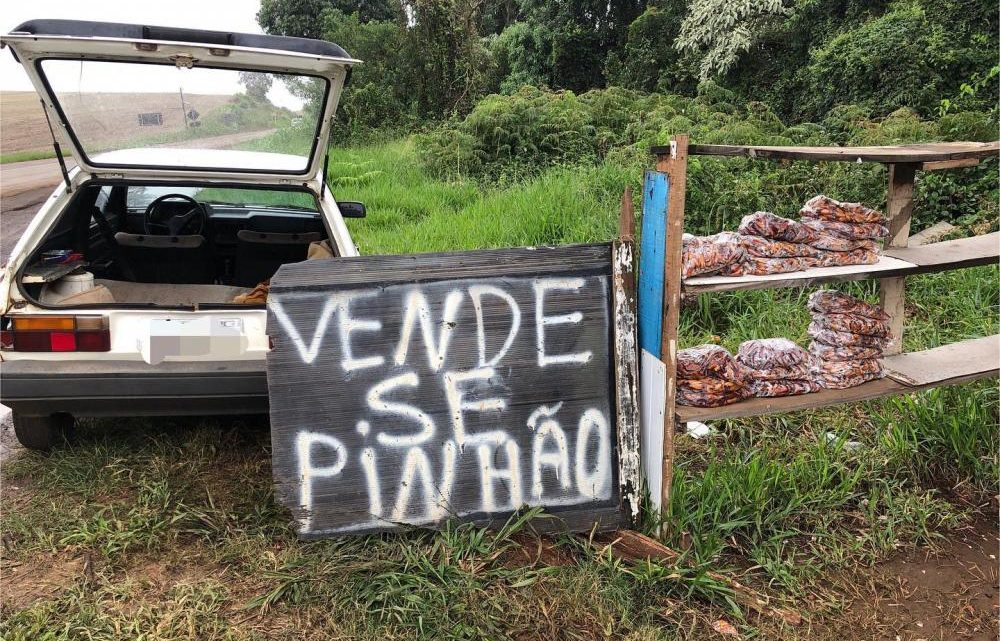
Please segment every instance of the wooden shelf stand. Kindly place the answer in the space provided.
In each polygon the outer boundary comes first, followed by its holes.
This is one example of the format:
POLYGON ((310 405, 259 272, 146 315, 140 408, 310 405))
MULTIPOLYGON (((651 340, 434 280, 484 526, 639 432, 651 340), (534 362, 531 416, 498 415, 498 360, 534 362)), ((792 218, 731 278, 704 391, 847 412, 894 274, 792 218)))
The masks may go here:
POLYGON ((683 292, 689 294, 816 285, 827 283, 861 280, 876 277, 897 277, 994 264, 1000 260, 1000 231, 989 234, 913 247, 886 248, 877 264, 815 268, 795 272, 757 276, 706 276, 690 278, 683 281, 683 292))
POLYGON ((963 383, 991 376, 996 377, 1000 371, 1000 334, 958 342, 923 351, 898 354, 884 358, 886 378, 841 390, 825 390, 803 395, 773 398, 754 398, 727 406, 712 408, 699 408, 677 405, 677 415, 679 422, 717 420, 814 409, 915 392, 929 388, 963 383))
MULTIPOLYGON (((905 279, 909 276, 1000 263, 1000 233, 909 247, 908 243, 913 207, 914 182, 918 171, 937 171, 973 166, 983 159, 1000 156, 1000 142, 981 143, 965 142, 869 147, 806 147, 689 145, 687 136, 679 135, 667 146, 652 148, 658 170, 671 183, 680 183, 679 193, 669 190, 669 207, 659 206, 651 215, 666 217, 663 265, 662 353, 656 355, 666 367, 657 374, 665 379, 662 418, 662 483, 647 474, 650 485, 661 491, 654 495, 654 508, 668 504, 673 461, 673 435, 678 423, 755 416, 812 409, 903 394, 1000 375, 1000 335, 976 338, 917 352, 901 353, 905 314, 905 279), (819 268, 785 274, 734 277, 708 276, 682 280, 679 235, 683 230, 684 181, 688 154, 788 161, 878 162, 887 165, 888 177, 886 214, 890 231, 878 263, 871 265, 819 268), (692 294, 819 285, 872 278, 880 280, 880 305, 891 317, 892 341, 884 354, 885 378, 842 390, 824 390, 816 393, 778 398, 755 398, 718 408, 698 408, 675 405, 677 330, 677 291, 692 294)), ((644 420, 644 429, 657 423, 644 420)))

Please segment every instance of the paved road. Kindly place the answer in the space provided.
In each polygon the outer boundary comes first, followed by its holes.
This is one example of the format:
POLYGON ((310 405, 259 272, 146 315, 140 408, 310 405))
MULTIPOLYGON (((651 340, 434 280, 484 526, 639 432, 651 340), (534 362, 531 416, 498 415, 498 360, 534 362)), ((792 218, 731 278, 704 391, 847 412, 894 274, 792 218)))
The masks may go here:
MULTIPOLYGON (((16 196, 26 192, 47 188, 51 192, 53 188, 62 178, 58 162, 54 157, 48 159, 4 164, 0 165, 0 194, 4 199, 16 196)), ((72 159, 66 158, 67 169, 74 167, 75 163, 72 159)), ((9 207, 3 206, 4 211, 9 207)))
MULTIPOLYGON (((51 194, 62 178, 58 162, 55 158, 0 165, 0 265, 6 264, 8 255, 41 205, 51 194)), ((274 133, 275 129, 232 134, 156 146, 195 148, 202 149, 225 148, 252 141, 274 133)), ((76 165, 71 159, 67 159, 67 170, 76 165)))
POLYGON ((9 254, 38 210, 41 204, 53 193, 54 187, 61 179, 57 169, 57 177, 53 183, 37 188, 27 190, 10 197, 0 191, 0 265, 6 265, 9 254))
MULTIPOLYGON (((11 250, 41 205, 52 193, 55 187, 62 179, 58 162, 53 158, 48 159, 15 163, 0 164, 0 264, 5 264, 11 250)), ((67 169, 75 166, 74 161, 67 159, 67 169)))

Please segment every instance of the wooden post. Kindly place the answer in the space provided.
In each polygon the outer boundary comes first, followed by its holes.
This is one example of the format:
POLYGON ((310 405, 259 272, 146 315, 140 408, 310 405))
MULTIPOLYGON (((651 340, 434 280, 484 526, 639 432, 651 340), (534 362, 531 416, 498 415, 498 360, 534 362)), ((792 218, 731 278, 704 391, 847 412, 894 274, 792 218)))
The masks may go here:
MULTIPOLYGON (((885 248, 907 247, 913 207, 913 197, 915 173, 919 165, 915 163, 897 163, 888 165, 889 172, 886 215, 888 219, 889 234, 885 242, 885 248)), ((892 334, 891 342, 884 351, 885 355, 899 354, 902 350, 902 342, 905 318, 905 277, 880 279, 880 302, 882 307, 891 317, 890 326, 892 334)))
POLYGON ((661 507, 664 513, 668 512, 672 481, 674 457, 674 434, 676 430, 676 410, 675 406, 677 342, 681 296, 682 237, 684 228, 684 206, 685 202, 688 140, 688 135, 677 135, 672 142, 670 154, 658 157, 657 170, 667 173, 670 187, 668 197, 665 241, 664 308, 661 342, 661 358, 666 368, 666 380, 662 472, 661 507))
POLYGON ((619 458, 619 483, 628 521, 633 524, 639 521, 641 493, 640 476, 640 433, 638 328, 636 323, 635 238, 635 221, 631 187, 626 186, 622 196, 619 223, 619 239, 613 243, 613 261, 612 278, 614 313, 614 352, 619 458))

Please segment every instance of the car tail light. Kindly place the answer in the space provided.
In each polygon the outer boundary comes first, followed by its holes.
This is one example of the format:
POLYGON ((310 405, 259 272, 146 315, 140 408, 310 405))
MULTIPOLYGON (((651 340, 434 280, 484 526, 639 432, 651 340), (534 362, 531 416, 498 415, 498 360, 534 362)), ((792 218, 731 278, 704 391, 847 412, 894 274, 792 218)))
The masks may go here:
POLYGON ((37 330, 75 330, 75 317, 49 316, 26 316, 24 317, 14 317, 12 323, 14 330, 18 331, 37 330))
POLYGON ((103 352, 110 351, 110 331, 107 317, 97 315, 77 316, 27 315, 0 318, 0 349, 7 351, 46 352, 103 352))

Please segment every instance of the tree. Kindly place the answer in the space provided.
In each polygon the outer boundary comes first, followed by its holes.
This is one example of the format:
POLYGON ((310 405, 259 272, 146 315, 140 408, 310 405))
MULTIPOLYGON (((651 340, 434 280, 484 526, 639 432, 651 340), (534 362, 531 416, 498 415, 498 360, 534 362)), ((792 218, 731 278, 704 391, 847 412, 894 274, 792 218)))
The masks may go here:
POLYGON ((257 20, 266 33, 272 34, 319 39, 323 39, 323 23, 321 18, 325 10, 335 9, 349 15, 356 15, 361 22, 393 20, 400 18, 403 10, 396 0, 261 0, 260 8, 257 14, 257 20))
POLYGON ((334 124, 334 135, 345 138, 355 137, 377 129, 396 129, 406 127, 409 121, 406 117, 408 101, 413 98, 408 80, 411 72, 411 62, 405 42, 404 28, 396 22, 384 21, 361 22, 357 15, 347 15, 337 10, 327 10, 323 17, 323 37, 338 43, 364 63, 353 68, 351 80, 345 88, 334 124))
POLYGON ((417 100, 419 114, 434 117, 447 116, 454 112, 466 113, 481 96, 489 77, 489 54, 476 29, 477 0, 414 0, 409 6, 410 27, 405 31, 406 53, 412 59, 413 75, 409 89, 417 100))
POLYGON ((706 80, 716 75, 724 75, 736 65, 741 55, 758 42, 763 32, 790 14, 791 10, 783 6, 782 0, 692 0, 687 17, 683 21, 676 45, 679 51, 693 52, 701 56, 699 68, 701 79, 706 80))
POLYGON ((496 83, 502 92, 509 94, 526 85, 541 87, 550 85, 552 81, 552 39, 550 31, 543 26, 533 23, 515 22, 490 42, 490 50, 497 68, 498 79, 496 83))
POLYGON ((267 94, 273 83, 273 78, 270 74, 255 72, 243 71, 239 73, 239 81, 246 89, 247 96, 252 99, 263 102, 267 100, 267 94))
POLYGON ((521 19, 520 6, 516 0, 481 0, 476 16, 477 32, 484 36, 497 35, 521 19))
POLYGON ((902 7, 840 34, 812 50, 805 76, 809 92, 799 104, 800 112, 815 115, 824 113, 836 104, 859 104, 870 108, 875 115, 885 115, 903 107, 911 107, 925 114, 932 112, 938 105, 947 81, 944 75, 955 47, 949 41, 950 33, 943 26, 930 24, 920 6, 902 7))
POLYGON ((567 0, 561 3, 548 0, 521 0, 521 17, 546 44, 541 48, 548 51, 548 85, 554 88, 564 88, 580 91, 604 85, 603 67, 608 53, 617 48, 626 40, 629 26, 643 11, 646 2, 635 0, 567 0))
POLYGON ((631 23, 624 45, 610 52, 605 67, 605 73, 609 84, 647 91, 693 92, 696 84, 694 80, 696 74, 688 60, 691 56, 683 56, 674 46, 686 8, 684 0, 667 0, 658 7, 651 6, 631 23))

